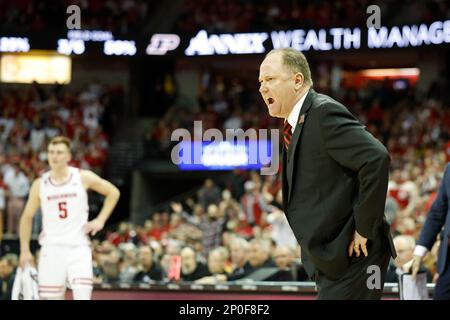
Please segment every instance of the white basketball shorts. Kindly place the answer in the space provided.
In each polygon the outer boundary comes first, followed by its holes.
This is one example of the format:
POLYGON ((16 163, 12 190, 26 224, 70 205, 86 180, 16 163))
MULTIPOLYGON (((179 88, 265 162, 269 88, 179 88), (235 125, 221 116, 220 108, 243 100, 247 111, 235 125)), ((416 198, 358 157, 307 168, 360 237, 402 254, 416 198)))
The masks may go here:
POLYGON ((80 290, 92 290, 93 282, 93 275, 92 254, 89 246, 78 246, 74 247, 64 246, 52 246, 48 245, 41 248, 39 259, 38 270, 39 289, 40 297, 49 299, 56 298, 63 296, 68 282, 73 291, 80 290))

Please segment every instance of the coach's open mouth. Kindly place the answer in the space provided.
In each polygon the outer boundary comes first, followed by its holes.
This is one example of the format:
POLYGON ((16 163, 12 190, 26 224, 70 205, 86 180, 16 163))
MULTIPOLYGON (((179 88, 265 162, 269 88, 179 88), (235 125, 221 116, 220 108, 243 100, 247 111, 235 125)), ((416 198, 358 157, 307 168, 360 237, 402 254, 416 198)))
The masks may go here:
POLYGON ((274 99, 272 98, 267 98, 267 100, 266 100, 268 105, 270 106, 271 105, 274 103, 274 99))

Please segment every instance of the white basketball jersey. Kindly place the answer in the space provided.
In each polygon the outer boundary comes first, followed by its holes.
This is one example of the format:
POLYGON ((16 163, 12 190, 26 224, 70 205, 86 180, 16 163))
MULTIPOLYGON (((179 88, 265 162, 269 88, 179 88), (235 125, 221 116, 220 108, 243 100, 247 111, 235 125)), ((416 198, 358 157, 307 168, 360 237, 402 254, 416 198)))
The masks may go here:
POLYGON ((83 186, 79 168, 69 167, 69 178, 65 182, 57 184, 51 178, 50 171, 43 174, 40 181, 40 200, 42 215, 42 231, 38 242, 42 245, 61 245, 76 246, 89 244, 89 239, 83 229, 88 220, 88 200, 87 193, 83 186))

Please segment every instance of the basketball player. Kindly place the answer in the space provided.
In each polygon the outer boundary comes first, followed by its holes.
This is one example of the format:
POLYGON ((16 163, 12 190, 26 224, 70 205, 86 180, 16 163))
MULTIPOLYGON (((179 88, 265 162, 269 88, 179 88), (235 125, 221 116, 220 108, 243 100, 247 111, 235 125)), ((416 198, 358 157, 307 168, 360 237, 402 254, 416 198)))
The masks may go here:
POLYGON ((20 267, 33 262, 33 257, 29 246, 32 228, 33 217, 39 207, 41 207, 43 222, 43 227, 39 239, 41 247, 38 269, 39 291, 41 299, 64 299, 67 282, 71 286, 74 300, 90 300, 92 291, 93 279, 92 258, 88 233, 94 235, 103 228, 106 221, 111 214, 120 196, 120 192, 114 185, 88 170, 82 170, 68 165, 71 158, 71 143, 69 139, 58 135, 52 139, 48 146, 48 161, 51 169, 33 182, 30 192, 29 197, 20 221, 20 267), (88 201, 87 192, 89 188, 105 196, 103 207, 96 218, 88 222, 88 201))

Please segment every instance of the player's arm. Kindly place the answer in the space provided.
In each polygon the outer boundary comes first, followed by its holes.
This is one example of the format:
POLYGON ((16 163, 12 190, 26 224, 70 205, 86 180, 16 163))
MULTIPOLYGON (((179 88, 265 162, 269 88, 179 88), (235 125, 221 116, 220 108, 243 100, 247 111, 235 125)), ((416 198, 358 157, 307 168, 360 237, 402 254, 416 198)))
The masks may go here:
POLYGON ((40 180, 38 177, 33 183, 30 190, 28 199, 20 220, 19 232, 20 242, 20 254, 19 263, 22 268, 27 264, 31 264, 33 261, 33 257, 30 250, 30 243, 32 228, 33 218, 40 205, 39 192, 39 188, 40 180))
POLYGON ((81 170, 81 177, 84 185, 86 189, 93 190, 102 195, 105 196, 105 199, 101 210, 97 217, 86 225, 86 233, 91 233, 91 235, 94 235, 103 228, 106 221, 110 216, 118 201, 120 196, 120 192, 117 187, 108 181, 102 178, 93 172, 88 170, 81 170))

